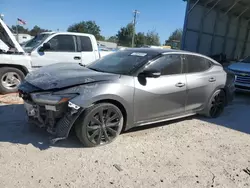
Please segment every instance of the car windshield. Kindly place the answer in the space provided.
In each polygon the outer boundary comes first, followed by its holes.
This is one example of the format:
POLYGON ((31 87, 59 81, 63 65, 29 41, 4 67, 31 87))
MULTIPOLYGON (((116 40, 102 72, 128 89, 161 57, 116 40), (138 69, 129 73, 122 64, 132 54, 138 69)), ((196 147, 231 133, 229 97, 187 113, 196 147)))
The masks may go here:
POLYGON ((120 51, 107 55, 100 59, 94 62, 87 66, 87 68, 97 71, 101 72, 105 72, 117 74, 130 75, 132 71, 141 66, 158 54, 159 53, 152 53, 148 54, 147 52, 139 52, 128 50, 124 50, 126 51, 120 51))
POLYGON ((37 35, 32 39, 27 42, 23 47, 26 52, 30 52, 35 48, 38 46, 47 39, 48 35, 49 36, 51 35, 48 33, 44 33, 37 35))
POLYGON ((246 63, 250 63, 250 56, 247 57, 240 62, 246 63))

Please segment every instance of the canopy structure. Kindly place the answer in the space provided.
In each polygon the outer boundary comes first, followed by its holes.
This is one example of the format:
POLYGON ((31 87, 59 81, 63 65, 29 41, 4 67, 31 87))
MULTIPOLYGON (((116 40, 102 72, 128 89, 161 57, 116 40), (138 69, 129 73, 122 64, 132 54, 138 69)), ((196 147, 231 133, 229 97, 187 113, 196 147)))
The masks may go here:
POLYGON ((182 42, 182 49, 202 53, 206 55, 212 55, 220 53, 225 53, 230 59, 240 58, 244 56, 250 55, 250 29, 249 31, 250 25, 249 26, 250 16, 250 0, 185 0, 187 3, 186 13, 184 25, 184 30, 182 42))

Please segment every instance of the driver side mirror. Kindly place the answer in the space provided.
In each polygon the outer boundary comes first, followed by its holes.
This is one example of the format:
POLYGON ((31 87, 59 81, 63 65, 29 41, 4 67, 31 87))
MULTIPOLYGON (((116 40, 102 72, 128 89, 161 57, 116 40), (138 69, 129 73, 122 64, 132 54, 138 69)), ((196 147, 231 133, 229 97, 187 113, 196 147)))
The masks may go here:
POLYGON ((151 78, 157 78, 161 76, 161 72, 157 70, 151 69, 149 70, 144 70, 143 72, 139 73, 138 77, 139 76, 141 76, 151 78))
POLYGON ((44 43, 43 46, 38 50, 41 52, 43 52, 47 50, 51 49, 51 47, 50 43, 44 43))

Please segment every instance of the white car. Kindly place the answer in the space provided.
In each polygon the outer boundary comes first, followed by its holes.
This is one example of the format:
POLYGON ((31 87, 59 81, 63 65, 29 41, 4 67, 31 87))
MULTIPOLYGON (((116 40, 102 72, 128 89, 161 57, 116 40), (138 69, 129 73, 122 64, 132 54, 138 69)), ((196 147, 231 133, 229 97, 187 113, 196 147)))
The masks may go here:
POLYGON ((5 49, 0 50, 0 93, 5 93, 16 92, 18 86, 27 74, 29 72, 41 67, 52 64, 59 63, 66 63, 68 62, 85 64, 86 65, 100 58, 102 54, 98 51, 98 47, 96 39, 94 35, 82 33, 62 32, 45 32, 40 34, 36 36, 25 44, 22 48, 13 35, 5 23, 0 18, 0 39, 2 42, 1 46, 5 46, 5 49), (8 49, 6 53, 6 45, 8 49))

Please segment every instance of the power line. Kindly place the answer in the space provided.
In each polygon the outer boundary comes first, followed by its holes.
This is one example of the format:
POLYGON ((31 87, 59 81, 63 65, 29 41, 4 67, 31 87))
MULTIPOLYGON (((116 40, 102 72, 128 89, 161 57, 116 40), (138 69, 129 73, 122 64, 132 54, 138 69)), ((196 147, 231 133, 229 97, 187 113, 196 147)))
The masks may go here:
POLYGON ((133 24, 133 30, 132 43, 132 47, 134 47, 135 35, 135 28, 136 26, 137 14, 141 13, 137 10, 134 10, 133 13, 134 13, 133 24))

